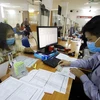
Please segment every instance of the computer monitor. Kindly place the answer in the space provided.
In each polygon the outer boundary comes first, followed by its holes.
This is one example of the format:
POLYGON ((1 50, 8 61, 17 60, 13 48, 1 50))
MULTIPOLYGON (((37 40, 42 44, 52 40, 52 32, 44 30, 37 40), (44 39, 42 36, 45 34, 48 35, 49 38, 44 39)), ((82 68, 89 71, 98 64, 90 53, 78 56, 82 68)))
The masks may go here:
POLYGON ((46 53, 47 51, 48 53, 48 48, 49 46, 54 45, 58 43, 58 28, 54 26, 38 26, 37 29, 37 36, 38 44, 38 48, 39 50, 44 48, 46 53))

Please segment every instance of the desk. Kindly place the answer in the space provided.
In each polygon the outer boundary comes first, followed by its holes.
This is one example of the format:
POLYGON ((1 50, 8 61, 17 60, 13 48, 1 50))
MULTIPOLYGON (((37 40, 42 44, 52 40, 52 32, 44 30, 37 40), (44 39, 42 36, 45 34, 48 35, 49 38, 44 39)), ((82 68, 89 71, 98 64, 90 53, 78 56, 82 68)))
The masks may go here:
MULTIPOLYGON (((52 95, 50 94, 45 93, 45 94, 42 100, 68 100, 69 97, 72 84, 72 81, 74 81, 70 78, 69 78, 67 90, 66 94, 62 94, 57 92, 54 92, 52 95)), ((79 57, 78 56, 79 49, 81 44, 81 42, 77 41, 78 42, 69 41, 67 42, 59 40, 58 42, 59 44, 64 46, 67 47, 69 43, 70 45, 71 43, 71 52, 75 51, 76 53, 75 54, 75 58, 79 57)), ((49 71, 54 72, 57 70, 55 69, 50 67, 44 64, 43 63, 41 60, 38 60, 37 63, 37 69, 41 68, 42 69, 48 70, 49 71)), ((1 79, 4 80, 9 77, 8 73, 6 76, 1 79)), ((33 55, 24 54, 25 56, 34 57, 33 55)), ((29 68, 28 71, 30 71, 34 68, 29 68)))

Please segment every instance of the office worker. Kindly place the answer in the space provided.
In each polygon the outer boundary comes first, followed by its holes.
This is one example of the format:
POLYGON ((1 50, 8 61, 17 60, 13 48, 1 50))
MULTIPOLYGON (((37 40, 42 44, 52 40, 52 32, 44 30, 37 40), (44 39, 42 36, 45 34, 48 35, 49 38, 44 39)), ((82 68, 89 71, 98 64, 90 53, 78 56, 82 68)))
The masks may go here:
MULTIPOLYGON (((87 75, 82 71, 80 69, 72 68, 70 70, 71 72, 79 78, 80 78, 80 79, 83 84, 83 88, 86 95, 88 97, 92 100, 100 100, 100 15, 93 17, 90 21, 86 23, 82 30, 83 32, 84 33, 85 33, 87 40, 87 45, 89 49, 91 52, 95 52, 95 54, 90 58, 86 60, 78 60, 71 62, 63 60, 58 63, 63 66, 64 65, 72 67, 83 68, 87 69, 91 69, 91 72, 87 75)), ((78 87, 73 88, 75 89, 76 88, 78 87)), ((76 91, 77 93, 77 89, 76 89, 76 91)), ((88 99, 83 99, 86 100, 88 99)), ((76 100, 75 98, 74 100, 76 100)), ((74 93, 75 95, 75 92, 74 93)))
POLYGON ((16 44, 16 41, 15 40, 13 28, 9 25, 4 23, 0 23, 0 63, 5 62, 3 61, 8 60, 8 55, 7 57, 8 53, 9 52, 13 52, 11 53, 16 54, 17 51, 23 51, 28 52, 32 52, 32 49, 30 47, 28 48, 23 47, 22 45, 16 44))

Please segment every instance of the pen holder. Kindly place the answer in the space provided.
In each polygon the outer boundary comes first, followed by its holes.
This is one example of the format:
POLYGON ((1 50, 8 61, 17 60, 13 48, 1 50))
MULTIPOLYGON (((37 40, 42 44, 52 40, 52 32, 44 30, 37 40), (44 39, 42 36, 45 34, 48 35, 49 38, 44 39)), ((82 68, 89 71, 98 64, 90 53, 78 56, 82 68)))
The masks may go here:
POLYGON ((23 77, 23 76, 27 75, 28 72, 24 64, 25 63, 21 61, 19 62, 14 63, 14 65, 11 69, 11 73, 12 77, 19 78, 23 77))

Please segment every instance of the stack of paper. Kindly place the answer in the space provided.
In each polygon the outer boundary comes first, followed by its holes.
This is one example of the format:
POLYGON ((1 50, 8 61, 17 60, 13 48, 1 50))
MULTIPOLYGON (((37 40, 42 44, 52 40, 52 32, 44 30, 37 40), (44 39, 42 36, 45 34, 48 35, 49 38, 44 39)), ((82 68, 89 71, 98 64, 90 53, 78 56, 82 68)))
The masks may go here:
POLYGON ((78 60, 75 58, 69 57, 68 55, 61 53, 57 56, 55 57, 62 60, 73 61, 78 60))
POLYGON ((68 82, 69 77, 63 76, 65 75, 58 74, 48 71, 40 69, 41 70, 35 70, 31 71, 28 75, 20 79, 20 80, 28 83, 29 84, 34 85, 39 87, 43 87, 45 92, 50 93, 54 93, 52 92, 57 91, 62 93, 66 93, 66 90, 68 82))
POLYGON ((38 59, 28 57, 24 56, 19 56, 17 57, 13 60, 19 61, 23 61, 25 66, 29 68, 30 67, 35 64, 38 59))
POLYGON ((0 94, 0 100, 41 100, 43 98, 44 94, 44 93, 43 89, 33 86, 30 85, 20 81, 14 78, 11 77, 9 78, 0 84, 0 89, 2 92, 0 94))

